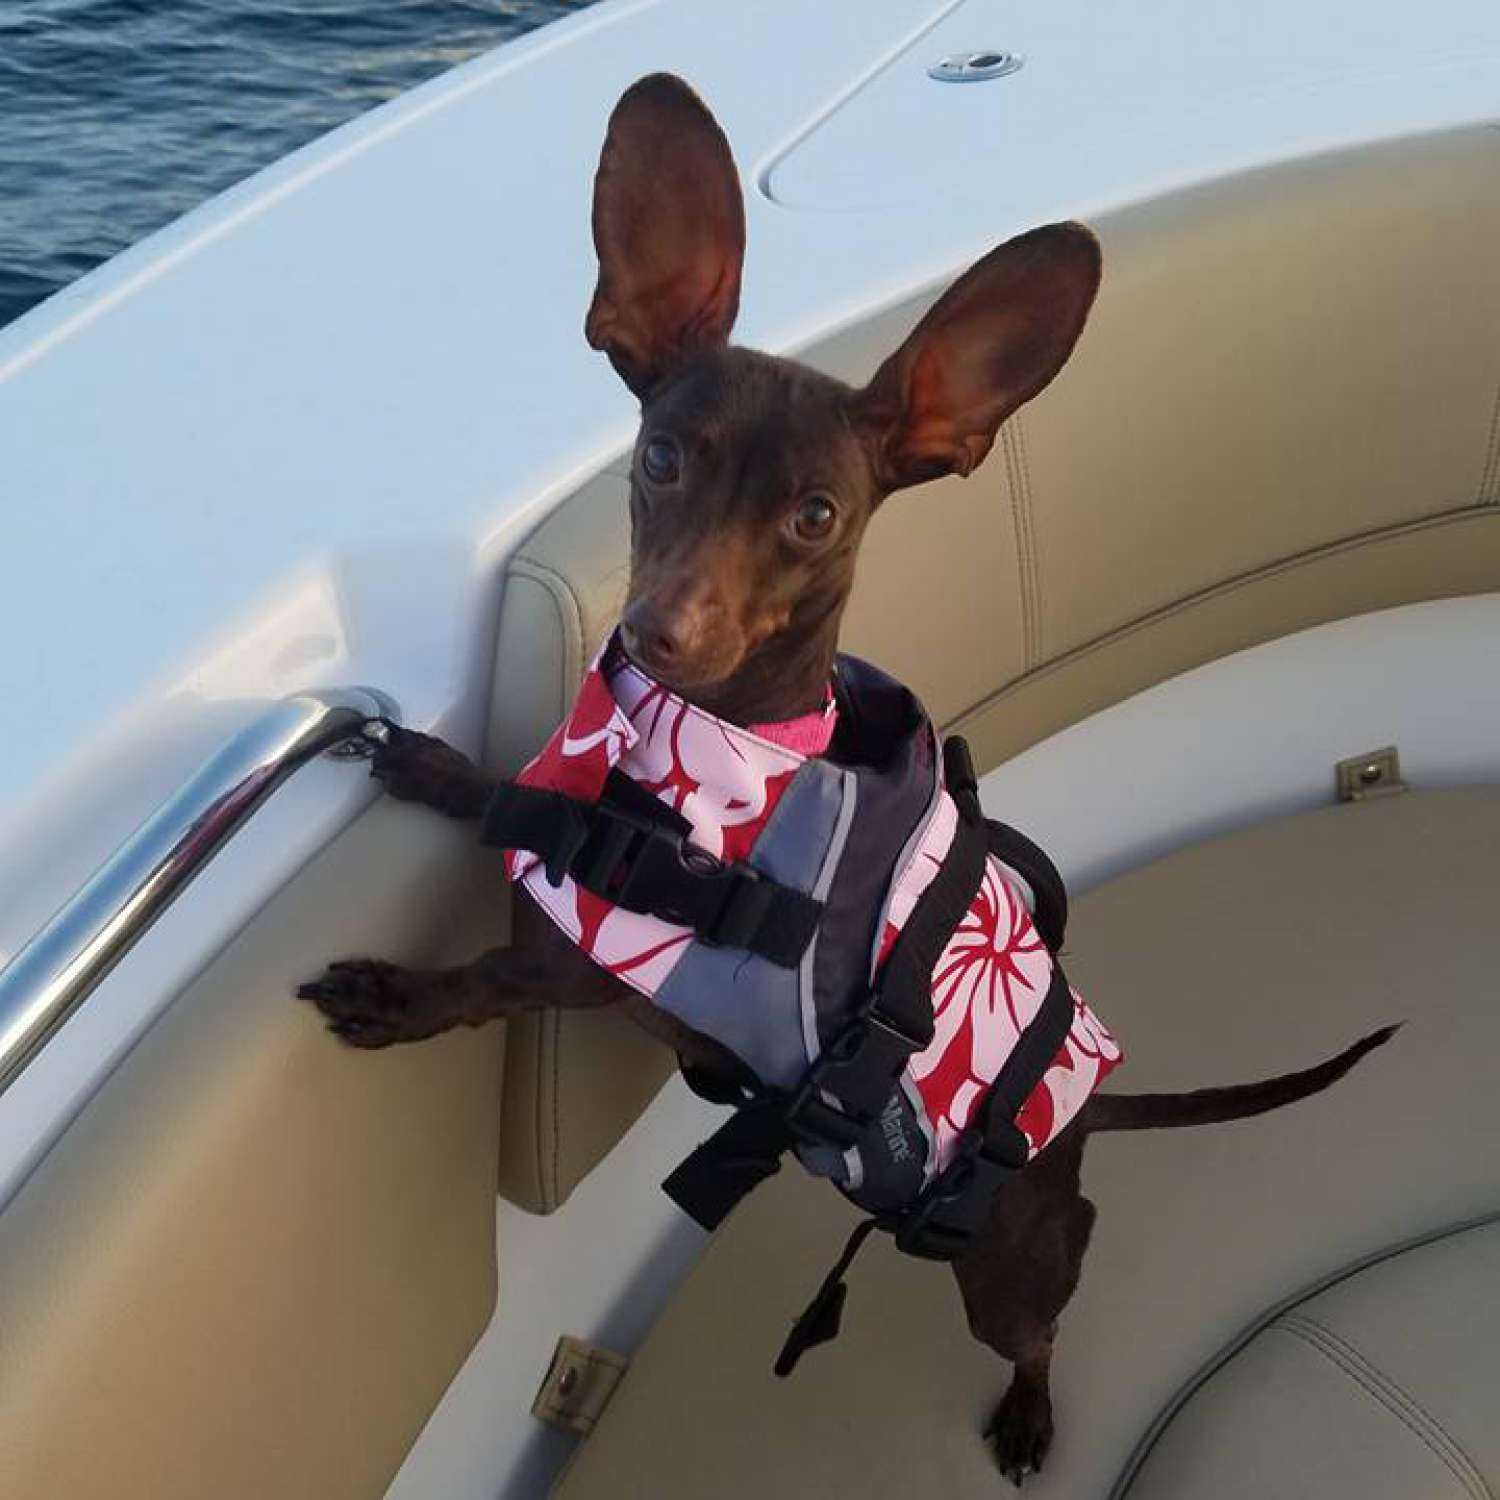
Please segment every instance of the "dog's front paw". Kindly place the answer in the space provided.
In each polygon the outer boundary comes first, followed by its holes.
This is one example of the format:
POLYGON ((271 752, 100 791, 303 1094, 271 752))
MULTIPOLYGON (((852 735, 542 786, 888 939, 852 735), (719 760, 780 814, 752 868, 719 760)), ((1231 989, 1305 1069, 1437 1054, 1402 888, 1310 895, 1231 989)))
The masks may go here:
POLYGON ((1051 1401, 1047 1390, 1030 1381, 1018 1379, 1013 1382, 995 1411, 985 1435, 990 1441, 1000 1468, 1005 1477, 1019 1487, 1029 1473, 1040 1473, 1054 1436, 1051 1401))
POLYGON ((388 793, 399 800, 420 803, 455 817, 468 818, 480 815, 490 790, 486 778, 465 755, 438 738, 392 725, 385 725, 386 734, 371 760, 371 775, 380 782, 388 793))
POLYGON ((433 1003, 429 978, 379 960, 350 960, 331 964, 318 979, 299 985, 297 996, 312 1001, 328 1020, 329 1029, 351 1045, 371 1049, 423 1039, 450 1028, 458 1018, 443 1015, 433 1003))

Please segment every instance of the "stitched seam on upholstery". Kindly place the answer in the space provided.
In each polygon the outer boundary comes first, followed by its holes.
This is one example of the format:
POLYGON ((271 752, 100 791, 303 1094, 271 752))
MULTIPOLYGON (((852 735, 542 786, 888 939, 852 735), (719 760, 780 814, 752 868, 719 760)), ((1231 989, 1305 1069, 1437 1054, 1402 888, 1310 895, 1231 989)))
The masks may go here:
POLYGON ((1444 1241, 1474 1229, 1500 1224, 1500 1209, 1436 1228, 1385 1246, 1307 1284, 1263 1310, 1186 1377, 1138 1437, 1109 1490, 1107 1500, 1124 1500, 1150 1454, 1190 1400, 1269 1326, 1320 1293, 1357 1277, 1361 1273, 1416 1248, 1444 1241))
POLYGON ((1027 552, 1027 591, 1026 602, 1031 665, 1039 665, 1043 659, 1042 652, 1039 594, 1040 569, 1037 551, 1034 497, 1031 486, 1028 450, 1026 445, 1024 416, 1017 412, 1015 430, 1016 452, 1021 488, 1027 552))
POLYGON ((1023 642, 1023 663, 1030 662, 1030 643, 1028 638, 1025 606, 1026 578, 1024 538, 1018 491, 1012 464, 1010 433, 1003 426, 999 434, 1005 487, 1008 493, 1012 516, 1017 577, 1017 594, 1020 611, 1023 642))
POLYGON ((1022 414, 1017 413, 1015 419, 1017 445, 1026 499, 1026 520, 1028 532, 1028 550, 1031 574, 1030 601, 1032 619, 1031 634, 1032 665, 1040 664, 1044 656, 1043 615, 1040 598, 1042 573, 1040 565, 1035 519, 1035 496, 1029 460, 1029 451, 1022 414))
POLYGON ((1007 484, 1010 491, 1015 539, 1021 621, 1023 640, 1023 660, 1027 671, 1039 663, 1033 622, 1032 599, 1035 580, 1034 560, 1032 556, 1029 502, 1018 457, 1016 427, 1020 417, 1013 417, 1001 430, 1001 447, 1007 484))
MULTIPOLYGON (((509 571, 510 577, 537 585, 553 608, 560 634, 566 644, 569 633, 569 611, 566 607, 570 601, 556 588, 555 575, 549 576, 547 570, 524 559, 513 559, 509 571)), ((482 765, 493 767, 497 756, 493 741, 494 713, 492 706, 486 722, 485 738, 480 757, 482 765)), ((498 685, 496 678, 499 668, 499 639, 497 634, 495 657, 490 670, 492 696, 496 695, 498 685)), ((503 603, 501 621, 503 626, 503 603)))
POLYGON ((1437 515, 1375 530, 1287 557, 1251 572, 1198 590, 1076 647, 1026 673, 957 714, 940 726, 945 733, 962 732, 966 722, 987 712, 1041 678, 1068 667, 1131 636, 1199 606, 1299 568, 1361 548, 1466 521, 1482 520, 1493 523, 1492 508, 1467 505, 1437 515))
POLYGON ((1359 1386, 1375 1401, 1398 1419, 1452 1474, 1465 1491, 1477 1500, 1492 1500, 1489 1489, 1462 1451, 1427 1413, 1340 1340, 1324 1337, 1329 1332, 1312 1320, 1300 1317, 1286 1317, 1271 1326, 1271 1331, 1279 1331, 1298 1339, 1320 1354, 1359 1386))
POLYGON ((1477 1489, 1464 1467, 1423 1423, 1424 1414, 1419 1408, 1413 1409, 1393 1391, 1387 1389, 1376 1371, 1366 1369, 1337 1346, 1326 1342, 1316 1335, 1321 1331, 1314 1325, 1298 1326, 1292 1319, 1285 1319, 1271 1326, 1270 1331, 1284 1333, 1303 1342, 1347 1376, 1378 1404, 1394 1416, 1448 1469, 1463 1488, 1477 1500, 1488 1500, 1488 1489, 1481 1484, 1477 1489))
POLYGON ((550 1049, 553 1060, 553 1088, 555 1093, 555 1044, 549 1048, 550 1033, 555 1033, 557 1013, 554 1009, 535 1012, 535 1084, 533 1104, 533 1150, 539 1211, 547 1214, 557 1207, 555 1145, 555 1136, 550 1164, 546 1145, 548 1108, 547 1091, 547 1062, 550 1049))
POLYGON ((518 556, 512 563, 513 569, 547 589, 558 608, 565 642, 573 657, 573 681, 562 684, 564 708, 581 682, 587 664, 588 643, 585 639, 581 601, 567 578, 555 569, 530 557, 518 556))
POLYGON ((1484 505, 1500 504, 1500 382, 1497 382, 1496 395, 1490 425, 1485 465, 1481 475, 1477 503, 1484 505))
MULTIPOLYGON (((562 1201, 560 1182, 561 1137, 560 1120, 560 1086, 562 1038, 560 1012, 554 1009, 542 1012, 537 1026, 535 1146, 538 1199, 544 1211, 554 1211, 562 1201), (548 1104, 543 1097, 547 1054, 550 1049, 550 1152, 546 1141, 548 1104)), ((563 710, 582 678, 587 665, 581 604, 569 581, 555 569, 531 557, 517 555, 511 566, 518 576, 526 577, 545 590, 557 610, 564 643, 564 658, 572 657, 572 681, 560 684, 563 710)))
POLYGON ((1028 500, 1019 459, 1018 440, 1014 426, 1006 425, 1006 458, 1012 490, 1020 576, 1020 606, 1022 619, 1024 660, 1028 668, 1036 664, 1037 659, 1032 625, 1031 594, 1034 575, 1031 554, 1031 532, 1028 500))
POLYGON ((550 1177, 547 1205, 550 1210, 560 1206, 563 1197, 560 1186, 560 1097, 561 1010, 554 1008, 546 1012, 551 1021, 552 1048, 551 1089, 551 1132, 550 1177))
POLYGON ((1426 1424, 1451 1450, 1456 1462, 1469 1470, 1480 1493, 1488 1500, 1493 1500, 1492 1491, 1478 1466, 1469 1457, 1463 1447, 1435 1416, 1390 1373, 1378 1365, 1347 1339, 1307 1312, 1292 1312, 1279 1321, 1284 1324, 1297 1326, 1312 1331, 1332 1346, 1342 1350, 1349 1359, 1357 1363, 1376 1381, 1388 1389, 1426 1424))
POLYGON ((533 1132, 532 1153, 538 1211, 547 1212, 549 1203, 546 1162, 544 1152, 544 1079, 547 1015, 543 1013, 536 1016, 533 1031, 533 1061, 534 1079, 533 1102, 533 1132))

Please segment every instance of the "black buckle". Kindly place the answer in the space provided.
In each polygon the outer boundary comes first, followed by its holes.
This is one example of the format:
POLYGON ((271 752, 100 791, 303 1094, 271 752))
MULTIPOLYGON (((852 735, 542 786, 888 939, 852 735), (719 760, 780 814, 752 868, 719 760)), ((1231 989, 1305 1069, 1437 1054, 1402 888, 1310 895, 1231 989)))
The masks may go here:
POLYGON ((617 905, 637 913, 643 909, 638 900, 632 904, 632 887, 638 890, 643 874, 660 869, 665 861, 674 866, 682 864, 683 835, 678 829, 619 808, 600 805, 594 809, 588 834, 567 857, 563 868, 580 886, 606 896, 617 905))
POLYGON ((796 968, 816 934, 823 907, 819 901, 760 872, 746 862, 727 862, 692 843, 689 821, 622 777, 620 786, 599 803, 585 804, 557 791, 504 782, 497 787, 486 810, 481 836, 484 842, 529 851, 541 857, 547 880, 556 888, 569 875, 582 887, 632 913, 654 915, 690 928, 705 945, 745 949, 780 967, 796 968))
POLYGON ((919 1212, 898 1221, 894 1234, 894 1241, 899 1250, 914 1257, 945 1262, 955 1259, 972 1243, 973 1235, 969 1230, 932 1223, 929 1213, 919 1212))
POLYGON ((976 1175, 976 1162, 983 1144, 983 1136, 971 1126, 960 1135, 955 1154, 943 1171, 932 1181, 909 1210, 900 1216, 894 1231, 896 1246, 904 1252, 920 1258, 948 1260, 960 1253, 972 1239, 972 1231, 959 1226, 934 1222, 934 1217, 941 1209, 959 1201, 972 1186, 976 1175))
POLYGON ((789 1130, 802 1142, 816 1146, 831 1146, 843 1151, 852 1148, 873 1122, 873 1117, 859 1113, 846 1113, 828 1104, 820 1095, 816 1063, 782 1110, 782 1115, 789 1130))
POLYGON ((746 863, 729 864, 691 843, 681 826, 627 809, 602 805, 596 808, 590 835, 574 844, 562 867, 583 887, 606 897, 618 907, 634 913, 650 913, 691 928, 699 940, 711 946, 751 948, 776 897, 776 887, 746 863))
POLYGON ((972 1226, 937 1221, 938 1213, 961 1200, 972 1190, 981 1172, 988 1168, 996 1190, 1004 1179, 1025 1165, 1029 1155, 1028 1139, 1015 1123, 1005 1120, 1000 1128, 970 1126, 960 1134, 953 1159, 895 1224, 894 1237, 899 1250, 923 1259, 951 1260, 968 1246, 982 1221, 976 1219, 972 1226))
POLYGON ((851 1019, 816 1059, 783 1113, 788 1125, 801 1138, 816 1144, 831 1144, 845 1150, 856 1144, 862 1134, 874 1125, 890 1098, 908 1057, 926 1047, 930 1038, 912 1037, 879 1008, 879 992, 871 992, 851 1019), (819 1096, 826 1091, 843 1107, 836 1109, 819 1096))
POLYGON ((847 1107, 870 1123, 883 1111, 909 1058, 929 1045, 930 1035, 912 1036, 888 1013, 880 1009, 878 992, 872 994, 844 1030, 834 1039, 819 1060, 821 1084, 847 1107))
POLYGON ((872 1031, 892 1039, 908 1053, 923 1051, 932 1041, 931 1029, 924 1035, 912 1035, 901 1028, 889 1014, 881 1010, 879 992, 873 992, 862 1008, 858 1020, 865 1024, 867 1035, 872 1031))
MULTIPOLYGON (((748 864, 727 865, 714 860, 723 883, 723 897, 717 911, 698 928, 698 938, 709 945, 736 948, 751 948, 776 895, 774 886, 762 880, 758 872, 748 864)), ((713 860, 705 852, 701 857, 705 860, 713 860)), ((709 874, 706 879, 713 880, 716 876, 709 874)))

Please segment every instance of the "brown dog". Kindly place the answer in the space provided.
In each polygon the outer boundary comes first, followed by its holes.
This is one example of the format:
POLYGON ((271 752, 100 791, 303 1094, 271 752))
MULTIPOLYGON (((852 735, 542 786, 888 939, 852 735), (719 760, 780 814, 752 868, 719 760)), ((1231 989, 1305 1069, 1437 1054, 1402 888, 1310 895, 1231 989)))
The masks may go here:
MULTIPOLYGON (((632 86, 613 111, 596 181, 593 224, 601 271, 586 330, 643 405, 631 476, 631 575, 621 634, 628 653, 655 678, 723 719, 744 725, 793 719, 823 704, 864 527, 890 492, 949 473, 968 474, 984 459, 1003 420, 1050 382, 1073 351, 1100 282, 1100 248, 1089 230, 1071 222, 1034 230, 994 249, 953 285, 862 391, 786 360, 727 345, 738 304, 745 227, 739 180, 726 140, 705 107, 679 79, 657 74, 632 86)), ((1328 1086, 1392 1032, 1374 1034, 1321 1067, 1258 1084, 1170 1096, 1096 1096, 1063 1135, 999 1191, 986 1232, 954 1266, 974 1335, 1014 1362, 1015 1375, 989 1429, 1003 1473, 1017 1482, 1041 1465, 1053 1435, 1048 1379, 1056 1319, 1076 1287, 1095 1212, 1078 1188, 1082 1152, 1090 1131, 1210 1123, 1272 1109, 1328 1086)), ((382 1047, 539 1007, 618 1004, 698 1067, 742 1076, 742 1063, 599 969, 526 901, 517 902, 515 942, 455 971, 415 972, 371 959, 338 963, 298 992, 316 1003, 338 1035, 360 1047, 382 1047)), ((375 759, 374 773, 391 793, 465 820, 480 818, 496 781, 441 741, 398 729, 375 759)))

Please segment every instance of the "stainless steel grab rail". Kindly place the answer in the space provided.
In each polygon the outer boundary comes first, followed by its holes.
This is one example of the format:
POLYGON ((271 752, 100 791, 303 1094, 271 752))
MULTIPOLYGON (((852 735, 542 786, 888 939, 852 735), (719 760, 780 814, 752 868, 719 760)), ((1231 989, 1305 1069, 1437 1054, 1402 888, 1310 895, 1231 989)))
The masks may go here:
POLYGON ((345 754, 366 754, 371 746, 361 735, 371 720, 393 717, 391 705, 370 691, 355 689, 310 692, 278 701, 228 741, 180 789, 150 816, 0 971, 0 1094, 11 1085, 65 1020, 156 921, 232 835, 287 778, 322 753, 346 746, 345 754))

